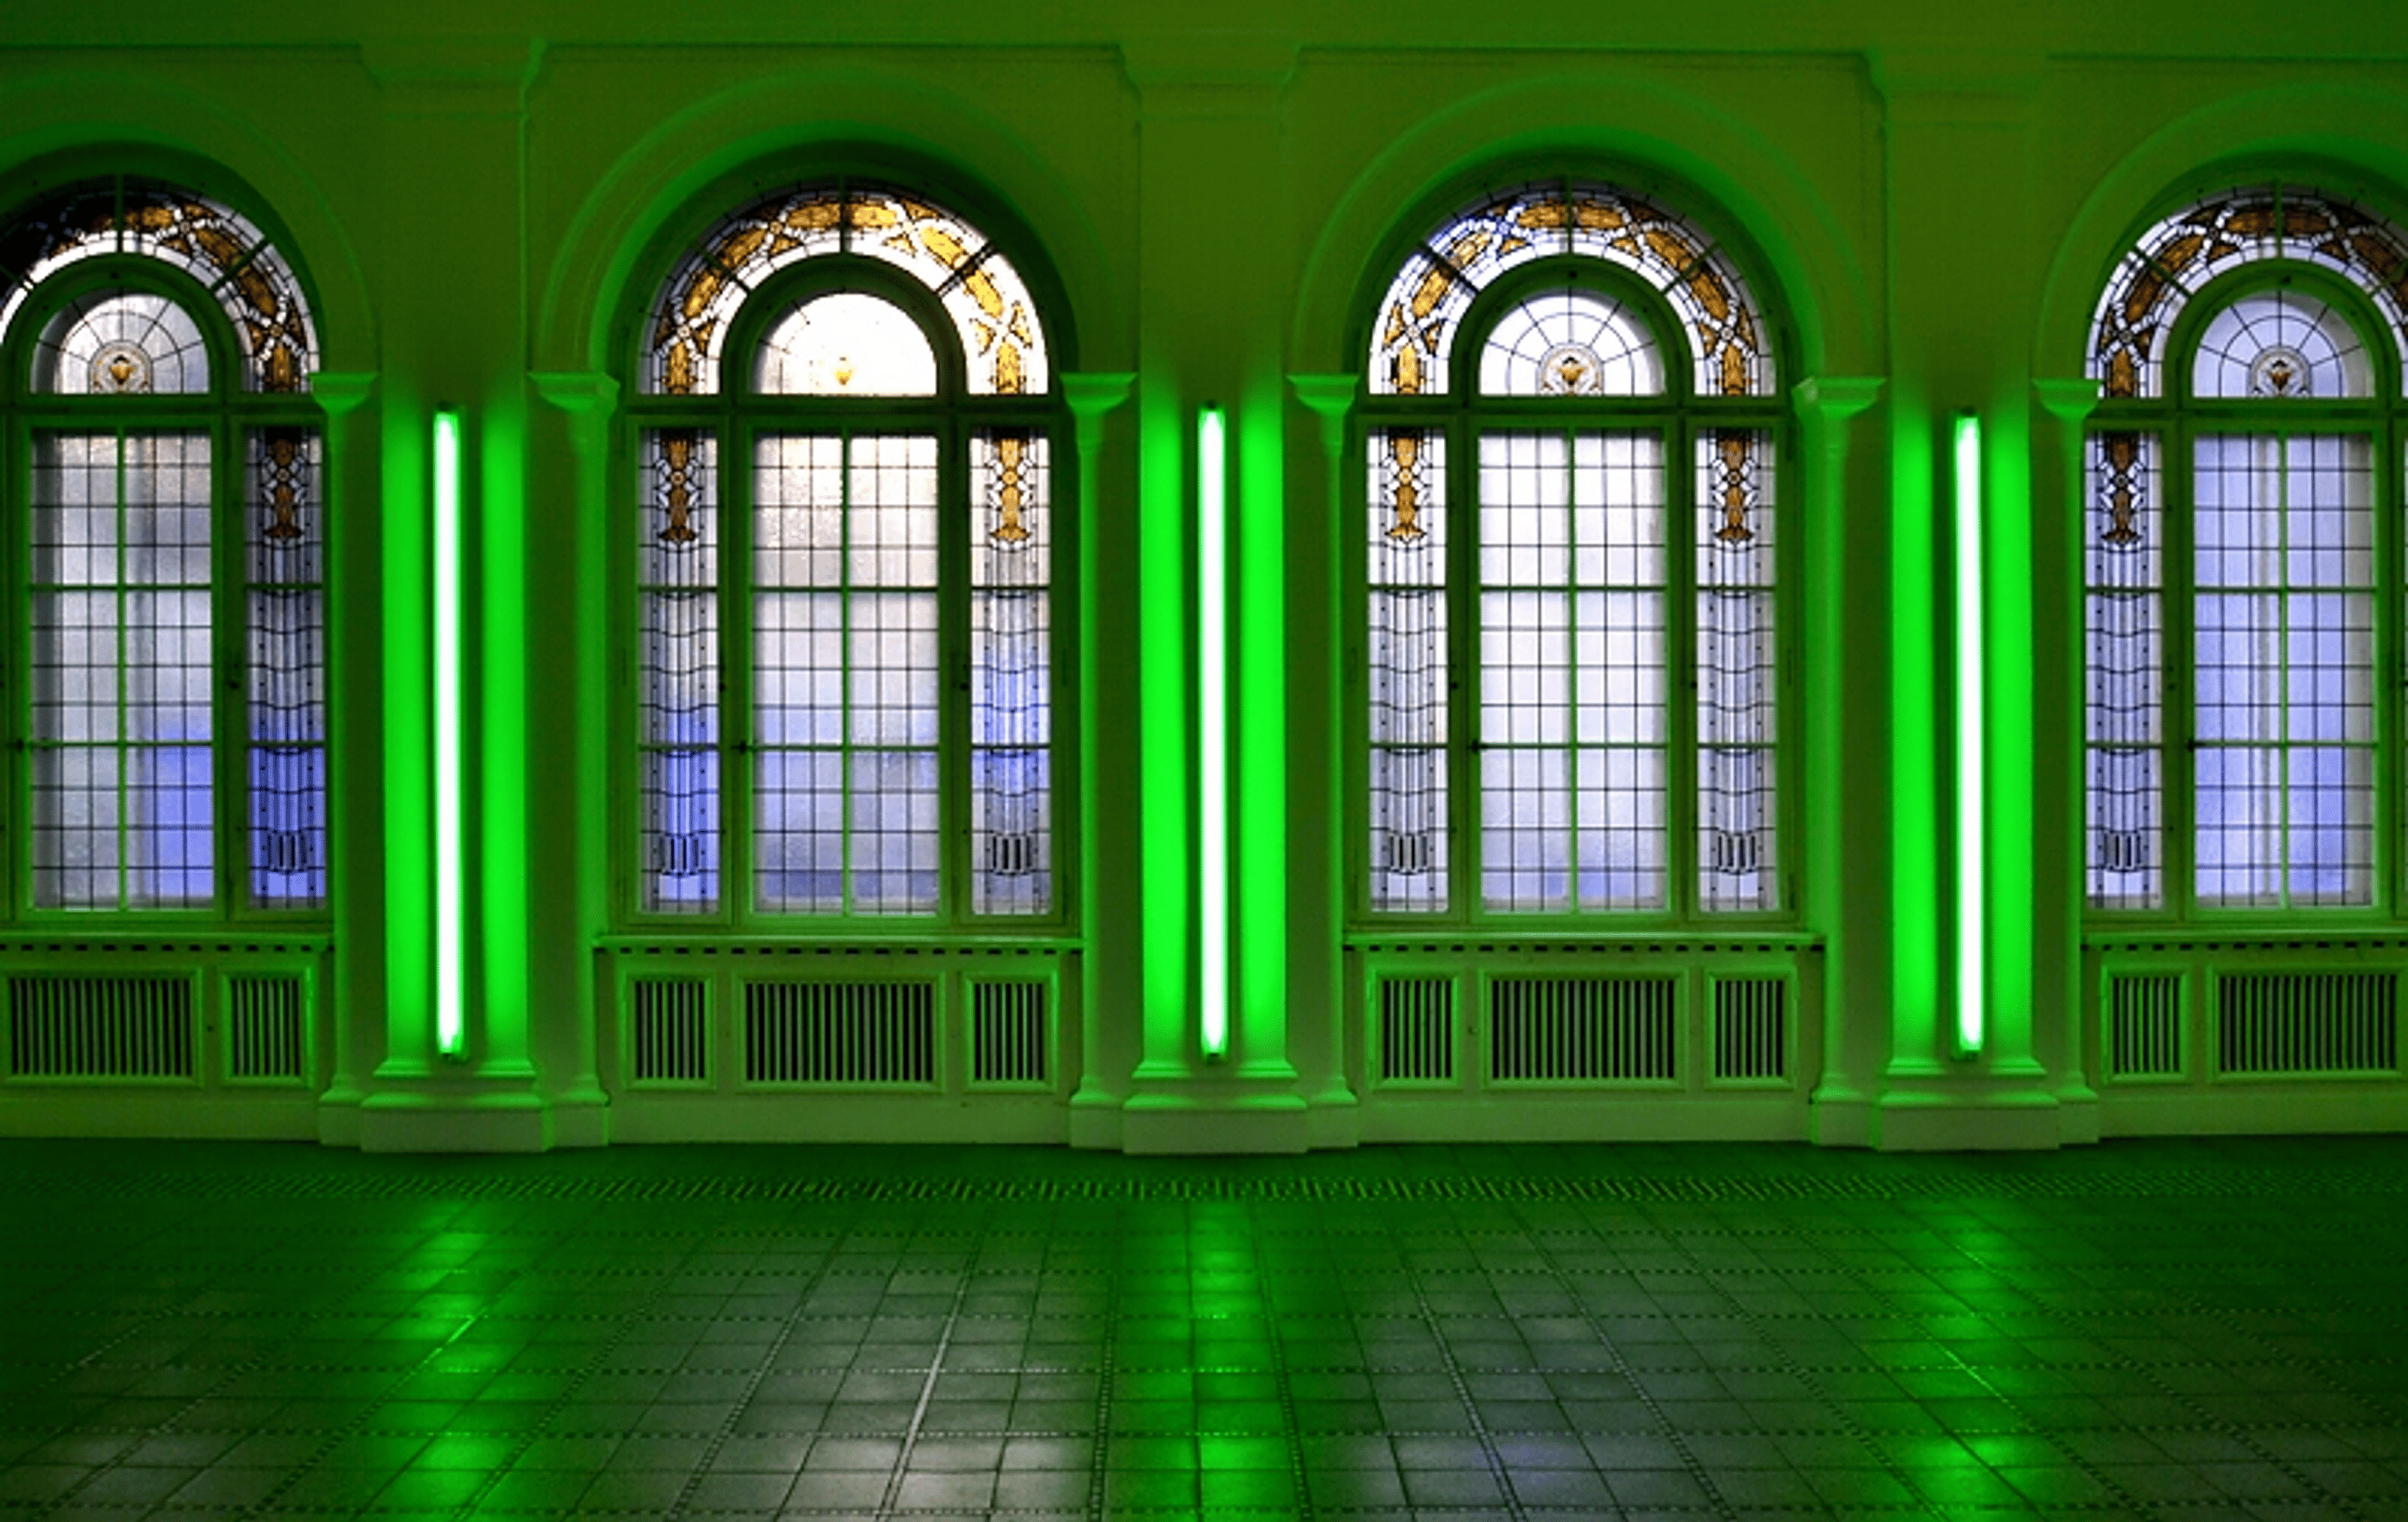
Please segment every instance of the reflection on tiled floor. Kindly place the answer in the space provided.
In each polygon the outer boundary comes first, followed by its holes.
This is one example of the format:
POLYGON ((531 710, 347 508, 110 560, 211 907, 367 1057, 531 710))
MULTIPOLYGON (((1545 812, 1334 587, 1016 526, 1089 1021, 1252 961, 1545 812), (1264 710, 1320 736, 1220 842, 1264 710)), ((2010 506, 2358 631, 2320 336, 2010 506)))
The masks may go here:
POLYGON ((634 1148, 527 1158, 403 1158, 234 1143, 0 1142, 0 1518, 423 1516, 1613 1517, 2408 1518, 2408 1139, 2131 1143, 2053 1155, 1921 1158, 1759 1146, 1384 1149, 1297 1159, 1154 1161, 1029 1149, 634 1148))

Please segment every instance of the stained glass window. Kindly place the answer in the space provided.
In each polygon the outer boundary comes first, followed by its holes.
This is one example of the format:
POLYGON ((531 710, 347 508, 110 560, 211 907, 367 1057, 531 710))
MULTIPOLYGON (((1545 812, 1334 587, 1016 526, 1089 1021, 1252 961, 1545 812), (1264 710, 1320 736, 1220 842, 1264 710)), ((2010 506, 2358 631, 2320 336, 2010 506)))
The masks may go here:
POLYGON ((2400 483, 2380 477, 2369 406, 2395 417, 2407 339, 2399 324, 2408 246, 2394 228, 2345 200, 2271 184, 2214 195, 2150 227, 2115 269, 2093 326, 2093 366, 2107 394, 2089 438, 2086 531, 2087 657, 2087 894, 2094 909, 2147 912, 2374 908, 2384 897, 2378 841, 2389 806, 2382 757, 2391 726, 2400 591, 2385 571, 2399 553, 2383 526, 2401 515, 2400 483), (2174 409, 2143 405, 2172 394, 2174 409))
POLYGON ((753 203, 704 235, 674 263, 643 330, 634 534, 639 690, 635 733, 638 913, 720 919, 1025 921, 1059 912, 1051 712, 1055 683, 1051 378, 1041 323, 1012 264, 967 221, 916 193, 850 182, 802 186, 753 203))
POLYGON ((147 181, 108 179, 58 191, 22 210, 0 230, 0 352, 8 354, 8 403, 24 426, 30 465, 12 508, 20 526, 29 688, 11 718, 23 761, 25 907, 37 912, 318 910, 327 902, 324 530, 316 409, 300 397, 315 362, 314 334, 293 271, 250 220, 210 198, 147 181), (60 297, 52 277, 106 259, 106 281, 60 297), (165 395, 189 399, 170 425, 139 403, 165 395))
POLYGON ((1775 365, 1762 315, 1731 257, 1696 225, 1650 198, 1602 184, 1546 181, 1480 199, 1410 250, 1381 299, 1369 333, 1364 569, 1364 910, 1378 915, 1664 917, 1782 910, 1779 549, 1774 533, 1775 365), (1476 374, 1457 374, 1457 352, 1477 355, 1476 374))

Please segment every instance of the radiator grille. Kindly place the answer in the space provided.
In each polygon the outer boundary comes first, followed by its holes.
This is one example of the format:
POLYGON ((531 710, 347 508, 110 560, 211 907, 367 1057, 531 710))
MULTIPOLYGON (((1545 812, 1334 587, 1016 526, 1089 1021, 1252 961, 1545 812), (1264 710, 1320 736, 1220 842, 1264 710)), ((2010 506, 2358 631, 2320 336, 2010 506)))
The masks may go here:
POLYGON ((2397 974, 2388 973, 2268 973, 2227 975, 2218 980, 2217 1062, 2221 1071, 2237 1074, 2315 1074, 2389 1071, 2398 1069, 2397 974))
POLYGON ((2182 1073, 2183 976, 2179 973, 2148 973, 2113 976, 2106 983, 2106 1066, 2109 1078, 2179 1077, 2182 1073))
POLYGON ((1379 983, 1380 1076, 1383 1082, 1453 1082, 1455 1075, 1453 1030, 1455 981, 1447 977, 1387 978, 1379 983))
POLYGON ((226 982, 227 1075, 236 1081, 305 1081, 307 992, 305 981, 296 975, 233 975, 226 982))
POLYGON ((1713 1077, 1718 1081, 1780 1082, 1785 1079, 1786 981, 1780 978, 1720 978, 1713 983, 1713 1077))
POLYGON ((191 982, 183 977, 112 977, 20 975, 7 979, 13 1076, 19 1077, 190 1079, 196 1077, 191 982))
POLYGON ((751 983, 745 986, 745 1079, 748 1084, 933 1085, 937 1076, 934 984, 930 982, 881 981, 875 982, 751 983))
POLYGON ((1043 1085, 1049 1084, 1048 1028, 1049 984, 1035 980, 976 982, 970 984, 972 1083, 981 1085, 1043 1085))
POLYGON ((703 980, 638 978, 630 981, 630 1081, 634 1084, 697 1084, 709 1081, 710 984, 703 980))
POLYGON ((1499 979, 1490 984, 1491 1075, 1498 1081, 1670 1081, 1676 1077, 1675 981, 1670 977, 1606 979, 1499 979))

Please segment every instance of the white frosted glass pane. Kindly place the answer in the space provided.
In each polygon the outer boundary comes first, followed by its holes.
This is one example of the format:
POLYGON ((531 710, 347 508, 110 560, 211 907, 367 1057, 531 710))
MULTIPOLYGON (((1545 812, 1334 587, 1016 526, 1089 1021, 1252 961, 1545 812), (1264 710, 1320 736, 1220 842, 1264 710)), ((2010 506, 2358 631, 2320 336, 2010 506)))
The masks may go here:
POLYGON ((2289 753, 2288 889, 2296 902, 2332 904, 2371 903, 2372 877, 2373 759, 2371 750, 2303 746, 2289 753))
POLYGON ((32 754, 34 835, 33 844, 35 901, 41 907, 114 907, 119 903, 121 857, 119 754, 113 750, 36 748, 32 754))
POLYGON ((1660 439, 1652 434, 1577 435, 1572 441, 1572 495, 1577 549, 1574 576, 1584 585, 1660 585, 1665 578, 1664 475, 1660 439))
POLYGON ((114 437, 41 435, 34 439, 33 580, 38 584, 58 585, 114 584, 118 574, 118 446, 114 437))
POLYGON ((1537 294, 1508 312, 1493 327, 1482 352, 1480 389, 1484 394, 1524 396, 1625 396, 1660 394, 1664 388, 1664 359, 1645 323, 1628 306, 1595 292, 1568 287, 1537 294))
POLYGON ((974 591, 970 600, 971 668, 970 717, 971 744, 1019 748, 1050 743, 1050 600, 1044 592, 974 591))
POLYGON ((1444 594, 1434 589, 1370 593, 1368 596, 1369 693, 1369 739, 1374 743, 1434 745, 1444 742, 1447 714, 1447 625, 1444 594))
POLYGON ((653 592, 641 595, 643 686, 639 735, 644 741, 682 746, 710 745, 718 743, 720 662, 716 626, 717 600, 710 592, 653 592))
POLYGON ((1576 702, 1575 737, 1582 742, 1656 742, 1663 738, 1666 717, 1666 649, 1662 596, 1658 593, 1582 593, 1574 599, 1576 629, 1573 639, 1576 702))
POLYGON ((127 900, 130 907, 184 907, 208 903, 213 894, 211 757, 205 745, 134 748, 126 756, 127 900))
POLYGON ((33 599, 33 733, 37 740, 93 741, 119 739, 117 676, 120 655, 116 596, 104 593, 36 593, 33 599))
POLYGON ((1480 754, 1483 901, 1487 908, 1501 910, 1563 909, 1570 906, 1571 800, 1567 751, 1554 750, 1485 750, 1480 754))
POLYGON ((139 741, 207 741, 210 736, 211 661, 208 595, 201 592, 130 592, 123 595, 126 666, 122 678, 128 738, 139 741))
POLYGON ((2116 745, 2154 744, 2161 738, 2163 655, 2158 593, 2095 593, 2086 599, 2087 664, 2086 738, 2095 742, 2116 745))
POLYGON ((1560 743, 1568 738, 1567 707, 1570 696, 1568 599, 1561 594, 1528 592, 1484 592, 1481 628, 1481 739, 1484 744, 1560 743))
POLYGON ((935 586, 938 539, 936 440, 919 437, 882 437, 852 440, 848 476, 850 492, 848 575, 856 586, 935 586))
POLYGON ((2307 594, 2286 598, 2289 625, 2286 641, 2288 738, 2295 740, 2370 741, 2374 738, 2372 596, 2366 594, 2307 594))
POLYGON ((757 585, 782 587, 835 587, 842 584, 845 522, 843 440, 829 437, 781 436, 761 438, 755 447, 754 573, 757 585))
POLYGON ((2292 585, 2329 587, 2366 586, 2373 580, 2373 516, 2372 502, 2371 442, 2363 437, 2316 436, 2287 439, 2286 477, 2287 553, 2285 570, 2292 585))
POLYGON ((844 908, 845 820, 844 758, 837 753, 769 751, 754 756, 754 854, 757 901, 763 910, 791 912, 832 912, 844 908))
POLYGON ((1701 745, 1769 745, 1775 741, 1777 660, 1771 593, 1705 591, 1697 595, 1698 725, 1701 745))
POLYGON ((2197 734, 2203 740, 2272 740, 2281 738, 2283 639, 2280 597, 2273 596, 2200 595, 2195 600, 2197 625, 2194 647, 2197 734))
POLYGON ((2282 578, 2283 440, 2272 437, 2217 436, 2199 438, 2195 445, 2194 537, 2197 583, 2202 587, 2239 588, 2277 586, 2282 578))
POLYGON ((866 745, 934 745, 938 727, 938 604, 934 594, 857 594, 850 600, 847 648, 851 676, 851 741, 866 745))
POLYGON ((973 912, 988 914, 1035 914, 1048 912, 1053 906, 1050 754, 1044 750, 980 750, 971 753, 971 893, 973 912))
POLYGON ((1480 580, 1486 585, 1562 585, 1568 577, 1567 478, 1565 438, 1555 434, 1499 434, 1481 438, 1480 580))
POLYGON ((834 745, 843 740, 843 601, 840 595, 829 593, 759 594, 755 598, 754 677, 756 740, 765 745, 834 745))
POLYGON ((1580 903, 1585 908, 1660 908, 1666 899, 1667 815, 1668 798, 1664 754, 1658 750, 1583 750, 1576 754, 1576 769, 1580 903))
POLYGON ((865 752, 851 756, 851 837, 854 905, 864 912, 923 912, 936 909, 939 848, 936 756, 927 752, 865 752))
POLYGON ((51 319, 37 342, 33 369, 33 390, 64 395, 124 395, 204 393, 209 389, 208 354, 197 323, 182 308, 163 295, 144 292, 103 291, 73 299, 51 319))
POLYGON ((2350 323, 2330 307, 2310 295, 2287 290, 2272 290, 2247 294, 2214 314, 2200 336, 2194 376, 2194 394, 2203 397, 2268 399, 2363 397, 2372 395, 2372 366, 2366 350, 2350 323))
POLYGON ((938 380, 936 357, 925 335, 908 314, 885 300, 860 293, 833 293, 801 302, 769 328, 756 356, 754 384, 761 393, 775 395, 923 396, 935 395, 938 380))
POLYGON ((2202 903, 2223 905, 2268 905, 2280 903, 2285 769, 2280 750, 2216 747, 2194 752, 2197 896, 2202 903))

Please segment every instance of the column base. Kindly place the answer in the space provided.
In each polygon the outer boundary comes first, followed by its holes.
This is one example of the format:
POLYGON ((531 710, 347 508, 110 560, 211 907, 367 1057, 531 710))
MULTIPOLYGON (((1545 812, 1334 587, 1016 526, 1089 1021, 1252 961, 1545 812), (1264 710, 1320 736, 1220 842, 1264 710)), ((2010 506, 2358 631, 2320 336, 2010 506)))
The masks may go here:
POLYGON ((538 1153, 558 1144, 552 1108, 541 1096, 524 1092, 482 1093, 385 1092, 370 1096, 358 1106, 358 1146, 365 1152, 422 1153, 538 1153))
POLYGON ((1132 1155, 1302 1154, 1312 1146, 1312 1114, 1303 1099, 1292 1094, 1195 1097, 1142 1094, 1126 1101, 1120 1110, 1120 1149, 1132 1155))

